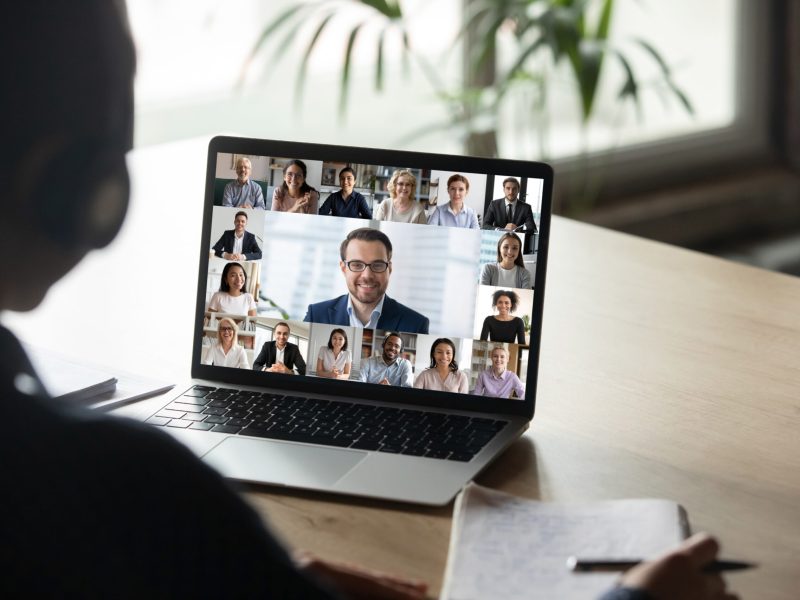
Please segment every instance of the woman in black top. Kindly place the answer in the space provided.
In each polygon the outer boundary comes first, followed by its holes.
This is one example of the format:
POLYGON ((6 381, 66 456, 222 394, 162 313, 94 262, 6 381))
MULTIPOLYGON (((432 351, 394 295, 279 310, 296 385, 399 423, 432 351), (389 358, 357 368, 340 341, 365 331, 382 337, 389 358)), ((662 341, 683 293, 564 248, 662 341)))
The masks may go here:
POLYGON ((499 290, 493 293, 493 306, 499 314, 487 316, 483 324, 480 339, 493 341, 515 343, 526 344, 524 324, 522 319, 511 314, 515 311, 519 301, 519 296, 512 290, 499 290))

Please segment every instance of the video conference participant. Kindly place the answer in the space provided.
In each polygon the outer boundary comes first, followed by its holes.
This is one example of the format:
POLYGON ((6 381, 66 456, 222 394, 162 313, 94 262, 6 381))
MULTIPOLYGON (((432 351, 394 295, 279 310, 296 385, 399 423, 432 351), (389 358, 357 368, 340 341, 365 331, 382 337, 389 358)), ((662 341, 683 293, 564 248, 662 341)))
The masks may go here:
POLYGON ((427 224, 427 218, 424 208, 420 203, 415 201, 416 178, 409 170, 401 169, 393 173, 387 185, 389 197, 382 201, 375 210, 374 219, 378 220, 418 224, 427 224))
POLYGON ((403 341, 399 333, 391 332, 384 337, 382 348, 382 354, 378 356, 373 356, 362 362, 359 376, 362 382, 403 387, 412 387, 412 366, 410 361, 400 356, 403 346, 403 341))
POLYGON ((498 347, 492 350, 491 357, 492 366, 481 372, 478 376, 473 394, 490 397, 503 398, 510 398, 513 392, 520 399, 525 398, 525 388, 518 376, 507 368, 509 356, 506 348, 498 347))
POLYGON ((257 243, 255 235, 245 230, 248 219, 247 213, 243 211, 236 212, 234 220, 234 229, 225 231, 212 249, 217 257, 229 260, 243 261, 252 260, 259 260, 263 257, 261 250, 257 243))
POLYGON ((477 215, 473 209, 463 204, 469 189, 469 181, 464 175, 454 174, 447 179, 447 191, 450 199, 448 203, 437 207, 428 219, 427 224, 434 225, 475 229, 479 229, 477 215))
POLYGON ((523 344, 526 344, 524 324, 522 319, 511 314, 515 311, 519 301, 519 297, 513 290, 499 290, 493 293, 493 307, 497 309, 498 315, 488 315, 484 321, 480 336, 480 340, 485 340, 523 344))
POLYGON ((290 330, 289 324, 280 322, 275 325, 273 332, 273 340, 264 343, 261 350, 253 364, 253 369, 267 372, 289 374, 295 374, 306 375, 306 365, 298 346, 288 341, 290 330))
POLYGON ((358 192, 354 190, 355 180, 355 171, 350 167, 344 167, 339 174, 339 178, 341 189, 330 194, 323 203, 319 210, 319 215, 328 215, 353 218, 372 219, 371 211, 365 197, 358 192))
POLYGON ((218 321, 217 338, 212 344, 202 364, 249 369, 250 367, 245 349, 238 342, 238 326, 230 317, 223 317, 218 321))
POLYGON ((522 242, 516 234, 509 232, 500 237, 497 244, 497 263, 487 263, 483 266, 480 278, 480 284, 487 285, 527 289, 531 289, 531 275, 525 266, 522 255, 522 242))
POLYGON ((456 351, 454 342, 447 338, 439 338, 434 341, 431 347, 430 354, 431 361, 430 366, 419 374, 414 383, 414 387, 420 389, 461 393, 468 393, 468 379, 465 373, 459 370, 455 357, 456 351))
POLYGON ((251 293, 245 291, 247 287, 247 276, 242 266, 235 262, 230 262, 224 266, 221 278, 220 290, 214 293, 211 298, 207 310, 238 315, 256 316, 256 303, 251 293))
POLYGON ((300 160, 294 159, 288 161, 283 170, 284 182, 274 190, 271 208, 273 211, 308 214, 317 214, 319 197, 319 192, 306 182, 307 174, 306 164, 300 160))
POLYGON ((534 220, 531 206, 518 198, 520 185, 516 178, 508 177, 503 181, 503 185, 505 197, 491 201, 487 209, 483 222, 483 229, 494 229, 498 228, 513 231, 524 225, 525 233, 536 233, 537 229, 534 220))
POLYGON ((428 318, 389 297, 386 293, 392 271, 391 263, 392 245, 387 235, 377 229, 359 228, 350 232, 340 246, 340 268, 346 282, 348 293, 336 298, 309 305, 304 321, 353 327, 389 329, 415 333, 427 333, 429 328, 428 318))
POLYGON ((347 349, 348 343, 346 332, 341 328, 332 329, 327 346, 320 347, 318 354, 316 369, 316 376, 323 377, 348 380, 349 379, 352 361, 352 356, 349 350, 347 349))
POLYGON ((266 209, 261 186, 250 178, 252 167, 251 161, 245 157, 239 157, 236 162, 235 167, 237 175, 237 179, 228 183, 223 190, 223 200, 222 205, 227 207, 246 208, 253 208, 266 209))

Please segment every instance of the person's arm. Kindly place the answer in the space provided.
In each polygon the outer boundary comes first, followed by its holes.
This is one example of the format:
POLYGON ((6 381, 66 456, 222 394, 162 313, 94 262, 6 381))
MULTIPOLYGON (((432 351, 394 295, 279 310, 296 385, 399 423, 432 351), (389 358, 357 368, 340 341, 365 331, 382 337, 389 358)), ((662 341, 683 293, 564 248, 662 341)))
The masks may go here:
POLYGON ((372 215, 370 209, 364 196, 359 193, 355 192, 358 198, 358 207, 359 215, 363 218, 367 219, 371 219, 372 215))
POLYGON ((530 205, 525 204, 526 208, 527 208, 526 217, 524 225, 525 225, 526 233, 537 233, 537 228, 535 222, 533 218, 532 209, 530 205))
POLYGON ((458 383, 458 394, 469 394, 469 379, 464 371, 459 371, 458 373, 460 381, 458 383))
POLYGON ((222 206, 229 207, 233 207, 233 193, 232 191, 233 187, 231 183, 225 185, 223 192, 222 206))
POLYGON ((351 371, 352 360, 348 360, 346 363, 342 373, 338 376, 338 379, 345 380, 349 379, 351 371))
POLYGON ((253 370, 261 371, 266 363, 267 343, 263 344, 263 345, 261 350, 253 364, 253 370))
POLYGON ((483 265, 480 277, 480 285, 495 285, 492 280, 492 275, 497 272, 493 268, 492 263, 487 263, 483 265))
POLYGON ((318 210, 319 201, 320 195, 318 191, 312 189, 309 193, 309 204, 306 211, 309 214, 317 214, 318 210))
POLYGON ((320 353, 318 356, 316 366, 315 374, 319 377, 330 377, 330 374, 324 370, 324 362, 322 358, 320 353))
POLYGON ((220 292, 215 292, 212 296, 207 307, 207 311, 212 312, 217 312, 220 310, 219 297, 220 292))
POLYGON ((258 260, 262 259, 262 252, 256 241, 255 235, 251 234, 253 236, 249 238, 250 242, 246 251, 244 251, 245 260, 258 260))
POLYGON ((305 375, 307 367, 304 359, 298 347, 295 347, 296 357, 294 361, 294 368, 299 375, 305 375))
POLYGON ((518 398, 524 399, 525 395, 525 388, 518 376, 514 373, 511 373, 513 380, 513 390, 518 398))
POLYGON ((283 201, 283 192, 281 186, 276 186, 273 191, 273 196, 271 206, 271 210, 274 211, 282 212, 286 210, 283 201))
POLYGON ((485 318, 480 335, 480 340, 486 341, 490 332, 490 322, 491 316, 485 318))
POLYGON ((719 545, 715 539, 704 533, 699 533, 687 539, 678 548, 656 560, 644 562, 626 572, 622 577, 617 588, 603 595, 600 600, 649 599, 714 600, 734 600, 738 597, 726 591, 726 583, 719 573, 707 573, 703 571, 704 566, 713 561, 719 552, 719 545), (645 593, 637 596, 636 591, 645 593))
POLYGON ((484 391, 484 386, 483 382, 484 374, 482 371, 478 376, 476 381, 476 385, 472 393, 474 395, 484 395, 485 389, 484 391))
POLYGON ((477 213, 472 209, 468 207, 469 225, 469 229, 480 229, 477 217, 477 213))
POLYGON ((425 389, 425 378, 424 376, 426 371, 424 369, 416 378, 414 382, 413 387, 417 389, 425 389))
POLYGON ((319 209, 318 214, 321 215, 330 215, 332 212, 332 199, 335 193, 330 193, 319 209))
POLYGON ((403 370, 401 374, 401 387, 413 387, 413 376, 410 361, 404 360, 403 366, 403 370))
POLYGON ((202 362, 202 364, 207 365, 213 365, 214 359, 215 342, 212 343, 208 350, 205 358, 202 362))
POLYGON ((223 234, 212 248, 216 257, 224 258, 224 248, 225 248, 224 244, 225 232, 223 234))
POLYGON ((359 373, 359 380, 365 383, 369 381, 370 367, 371 361, 368 359, 363 361, 359 373))
POLYGON ((260 185, 254 181, 250 180, 255 186, 256 193, 255 191, 255 199, 253 207, 254 208, 266 209, 265 202, 263 195, 263 191, 260 185))
POLYGON ((427 225, 440 225, 440 214, 439 207, 437 207, 430 216, 427 220, 427 225))
POLYGON ((520 287, 524 289, 532 289, 531 275, 527 268, 518 266, 519 279, 520 287))
POLYGON ((525 336, 524 322, 521 318, 517 317, 517 337, 518 343, 523 345, 526 343, 525 336))
POLYGON ((489 205, 486 212, 483 222, 483 229, 494 229, 495 223, 496 218, 494 212, 494 208, 495 204, 494 201, 490 201, 489 205))

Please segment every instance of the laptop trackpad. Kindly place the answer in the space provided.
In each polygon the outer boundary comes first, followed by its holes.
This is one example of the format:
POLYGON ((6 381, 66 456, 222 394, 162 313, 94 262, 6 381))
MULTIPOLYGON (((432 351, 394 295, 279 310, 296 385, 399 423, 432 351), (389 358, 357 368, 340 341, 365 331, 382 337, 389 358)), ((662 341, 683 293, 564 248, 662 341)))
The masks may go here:
POLYGON ((330 487, 367 456, 366 452, 333 448, 323 448, 288 442, 228 437, 202 458, 228 478, 246 481, 253 481, 316 488, 323 486, 330 487))

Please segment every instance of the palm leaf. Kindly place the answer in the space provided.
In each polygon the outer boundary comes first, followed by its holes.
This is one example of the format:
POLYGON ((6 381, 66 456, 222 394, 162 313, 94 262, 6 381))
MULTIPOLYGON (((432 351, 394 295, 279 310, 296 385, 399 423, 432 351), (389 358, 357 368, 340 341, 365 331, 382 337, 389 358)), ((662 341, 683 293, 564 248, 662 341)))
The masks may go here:
POLYGON ((343 63, 340 94, 340 104, 339 106, 340 114, 344 114, 346 108, 348 88, 351 69, 351 61, 352 53, 357 37, 365 23, 361 22, 351 30, 349 35, 343 63))
POLYGON ((309 60, 312 53, 322 33, 335 14, 330 11, 323 19, 314 33, 303 55, 298 71, 296 83, 295 94, 299 102, 302 98, 303 89, 309 60))

